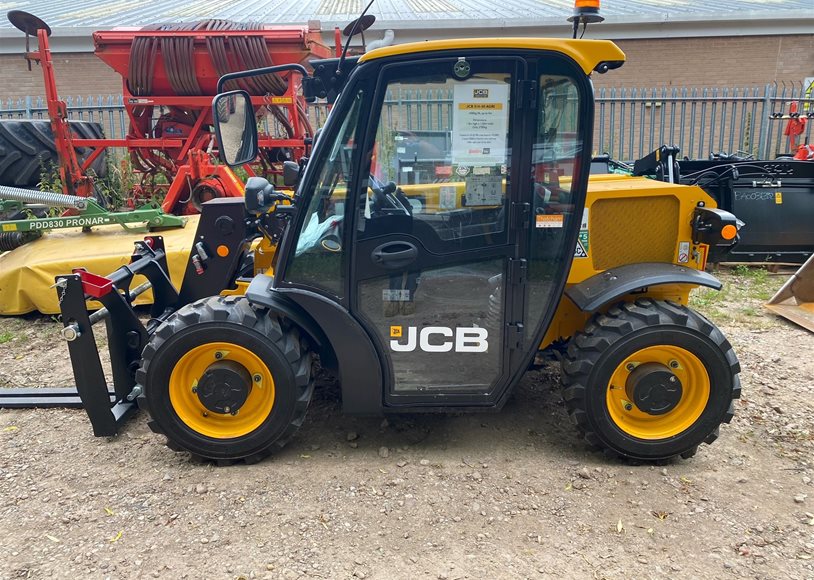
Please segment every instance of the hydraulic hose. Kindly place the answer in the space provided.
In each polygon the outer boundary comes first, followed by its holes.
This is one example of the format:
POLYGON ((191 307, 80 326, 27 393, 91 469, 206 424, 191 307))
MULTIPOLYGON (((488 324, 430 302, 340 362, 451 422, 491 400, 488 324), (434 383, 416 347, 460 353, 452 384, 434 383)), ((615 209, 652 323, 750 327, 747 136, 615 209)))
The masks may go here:
MULTIPOLYGON (((186 96, 199 96, 203 94, 196 73, 194 59, 195 50, 193 37, 177 36, 160 37, 149 36, 149 31, 199 31, 213 33, 204 35, 206 48, 215 70, 219 76, 232 72, 267 67, 274 65, 264 38, 260 36, 218 36, 216 32, 231 31, 255 31, 264 29, 261 23, 238 23, 216 18, 193 23, 148 25, 141 30, 148 34, 133 38, 129 60, 127 83, 129 91, 135 96, 152 95, 156 63, 160 52, 169 84, 174 94, 186 96)), ((240 88, 254 95, 282 96, 287 90, 287 81, 276 73, 231 82, 227 84, 228 91, 240 88)), ((175 163, 169 158, 152 150, 135 149, 129 152, 133 166, 149 174, 173 174, 175 163)), ((135 126, 131 125, 128 133, 131 138, 151 137, 154 127, 154 106, 134 107, 135 126)), ((265 107, 282 129, 288 139, 297 134, 285 107, 270 104, 265 107)), ((301 133, 313 135, 303 102, 296 102, 301 133)), ((190 124, 194 124, 198 112, 173 106, 168 115, 176 117, 175 113, 181 113, 190 118, 190 124)))

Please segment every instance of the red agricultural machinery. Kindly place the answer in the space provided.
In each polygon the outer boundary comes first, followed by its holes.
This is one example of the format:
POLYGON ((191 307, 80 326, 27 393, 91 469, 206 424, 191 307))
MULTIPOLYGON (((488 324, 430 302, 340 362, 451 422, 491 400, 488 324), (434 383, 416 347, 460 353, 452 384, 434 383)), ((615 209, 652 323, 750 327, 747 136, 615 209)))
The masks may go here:
MULTIPOLYGON (((10 22, 26 34, 26 58, 42 65, 49 116, 64 194, 87 197, 94 195, 94 170, 107 148, 125 148, 138 182, 131 192, 122 192, 131 207, 160 199, 163 212, 179 214, 198 213, 203 202, 213 198, 242 195, 242 182, 227 167, 216 162, 218 146, 212 128, 212 98, 216 93, 218 78, 230 72, 289 63, 305 63, 308 59, 329 57, 332 51, 322 43, 318 25, 298 26, 272 26, 216 20, 94 32, 95 54, 121 76, 124 106, 129 127, 123 139, 104 138, 78 133, 68 119, 67 104, 59 98, 49 44, 50 29, 42 20, 22 11, 9 12, 10 22), (37 49, 29 50, 28 35, 37 36, 37 49)), ((259 119, 268 114, 270 129, 261 136, 259 157, 244 167, 247 175, 273 176, 282 172, 282 162, 303 157, 313 134, 299 89, 298 76, 286 73, 266 75, 238 81, 227 87, 248 90, 259 119)))

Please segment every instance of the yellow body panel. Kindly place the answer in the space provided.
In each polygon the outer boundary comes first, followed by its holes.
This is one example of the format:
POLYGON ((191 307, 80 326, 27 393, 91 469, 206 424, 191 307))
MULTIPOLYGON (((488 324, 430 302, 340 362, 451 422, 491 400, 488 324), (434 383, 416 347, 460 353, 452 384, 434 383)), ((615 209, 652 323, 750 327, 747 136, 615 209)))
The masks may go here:
POLYGON ((586 74, 590 74, 599 63, 605 61, 625 61, 625 55, 613 42, 605 40, 585 40, 550 38, 519 37, 515 38, 486 38, 441 40, 399 44, 375 49, 361 56, 360 63, 383 58, 434 51, 480 49, 504 49, 549 51, 561 53, 575 60, 586 74))
MULTIPOLYGON (((631 177, 623 175, 591 175, 586 200, 588 219, 588 245, 585 257, 575 257, 567 281, 567 286, 574 285, 608 269, 630 263, 645 262, 675 263, 690 268, 701 270, 706 266, 708 246, 692 244, 692 218, 695 206, 701 201, 708 207, 716 207, 715 201, 699 187, 665 183, 642 177, 631 177)), ((583 328, 590 315, 579 311, 567 297, 563 296, 550 326, 541 344, 541 349, 560 339, 566 339, 583 328)), ((672 301, 687 305, 692 287, 687 285, 664 285, 651 287, 638 296, 672 301)))

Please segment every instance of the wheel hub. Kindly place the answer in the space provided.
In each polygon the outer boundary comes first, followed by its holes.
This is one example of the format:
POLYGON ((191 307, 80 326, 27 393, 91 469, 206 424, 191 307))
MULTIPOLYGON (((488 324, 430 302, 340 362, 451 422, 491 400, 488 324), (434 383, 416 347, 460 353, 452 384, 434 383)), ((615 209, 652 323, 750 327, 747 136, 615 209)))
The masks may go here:
POLYGON ((198 382, 196 389, 196 393, 201 404, 209 411, 222 414, 235 414, 247 400, 252 387, 252 380, 248 371, 239 363, 227 360, 213 363, 206 370, 198 382))
POLYGON ((639 365, 631 372, 626 382, 625 388, 627 396, 640 411, 651 415, 663 415, 674 409, 681 400, 683 389, 680 379, 664 364, 650 362, 639 365))

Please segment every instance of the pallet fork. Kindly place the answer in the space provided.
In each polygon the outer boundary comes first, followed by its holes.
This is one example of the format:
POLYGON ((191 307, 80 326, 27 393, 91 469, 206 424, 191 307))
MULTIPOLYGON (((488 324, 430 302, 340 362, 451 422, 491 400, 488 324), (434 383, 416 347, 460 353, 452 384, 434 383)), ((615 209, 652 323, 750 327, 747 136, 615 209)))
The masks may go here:
POLYGON ((186 304, 236 286, 243 269, 252 270, 246 258, 252 240, 257 236, 255 224, 246 214, 244 200, 240 198, 219 198, 204 204, 182 283, 178 290, 171 282, 162 236, 151 235, 137 242, 129 264, 106 276, 100 276, 79 268, 68 275, 57 276, 55 286, 59 294, 63 327, 61 334, 67 342, 77 388, 16 388, 0 390, 0 408, 63 407, 85 407, 96 436, 112 436, 137 408, 136 399, 140 393, 134 379, 143 348, 154 331, 168 316, 186 304), (105 321, 112 372, 112 386, 107 382, 92 327, 100 321, 105 321), (150 289, 154 298, 146 323, 134 308, 134 299, 150 289), (103 307, 92 314, 88 313, 88 300, 99 301, 103 307), (132 288, 135 276, 143 276, 147 281, 132 288))

